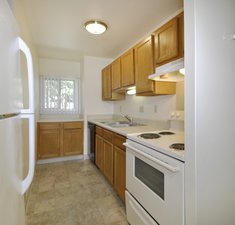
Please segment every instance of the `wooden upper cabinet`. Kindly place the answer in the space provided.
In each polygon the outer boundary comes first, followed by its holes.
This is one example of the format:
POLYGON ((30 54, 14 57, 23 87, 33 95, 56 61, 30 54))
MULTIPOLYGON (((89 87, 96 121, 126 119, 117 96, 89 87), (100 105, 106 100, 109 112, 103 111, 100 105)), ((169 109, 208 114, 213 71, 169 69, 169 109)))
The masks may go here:
POLYGON ((156 66, 159 66, 163 64, 167 63, 178 58, 183 57, 184 35, 184 28, 183 13, 182 13, 177 16, 161 27, 155 32, 155 54, 156 66))
POLYGON ((111 99, 112 98, 112 94, 111 85, 112 85, 111 78, 111 67, 110 65, 106 67, 102 70, 102 98, 105 100, 111 99))
POLYGON ((136 90, 137 94, 145 92, 154 92, 154 81, 148 79, 148 76, 154 73, 155 69, 154 60, 154 38, 155 37, 151 36, 150 37, 141 42, 137 45, 136 45, 134 49, 135 53, 135 68, 136 86, 136 90))
POLYGON ((112 90, 115 90, 121 88, 121 61, 119 57, 118 59, 117 59, 111 64, 112 68, 112 90))
POLYGON ((122 93, 117 93, 113 91, 112 90, 112 68, 111 64, 110 64, 102 70, 102 99, 105 100, 120 100, 125 98, 125 95, 122 93))
POLYGON ((130 86, 135 85, 135 79, 134 56, 134 49, 131 49, 129 50, 121 56, 121 85, 122 87, 126 87, 130 86))
POLYGON ((184 57, 184 14, 182 11, 182 13, 178 15, 179 31, 179 58, 184 57))

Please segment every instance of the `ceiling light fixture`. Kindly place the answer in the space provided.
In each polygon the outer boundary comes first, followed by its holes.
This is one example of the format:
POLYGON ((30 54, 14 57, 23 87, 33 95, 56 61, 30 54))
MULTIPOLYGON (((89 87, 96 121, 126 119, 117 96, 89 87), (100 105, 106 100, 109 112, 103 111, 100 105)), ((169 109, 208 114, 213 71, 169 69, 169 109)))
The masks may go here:
POLYGON ((101 34, 105 32, 107 30, 108 26, 103 22, 95 20, 90 20, 92 21, 88 21, 84 24, 85 28, 89 33, 94 34, 101 34))

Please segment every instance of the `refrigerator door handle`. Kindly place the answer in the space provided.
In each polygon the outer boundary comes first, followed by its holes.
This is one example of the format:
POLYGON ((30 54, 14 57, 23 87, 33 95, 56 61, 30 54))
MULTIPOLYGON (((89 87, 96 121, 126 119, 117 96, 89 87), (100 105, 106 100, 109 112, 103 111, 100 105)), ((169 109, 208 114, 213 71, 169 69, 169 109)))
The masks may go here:
POLYGON ((26 177, 22 182, 21 180, 21 194, 24 194, 28 189, 32 182, 34 176, 35 166, 35 130, 34 123, 35 123, 34 119, 34 115, 30 114, 22 114, 21 113, 20 118, 25 118, 29 120, 29 168, 28 173, 26 177))
POLYGON ((28 90, 29 108, 27 109, 23 109, 22 108, 21 113, 34 113, 34 82, 33 67, 32 56, 29 48, 23 40, 19 37, 18 36, 19 49, 25 54, 26 58, 27 65, 28 79, 28 90))

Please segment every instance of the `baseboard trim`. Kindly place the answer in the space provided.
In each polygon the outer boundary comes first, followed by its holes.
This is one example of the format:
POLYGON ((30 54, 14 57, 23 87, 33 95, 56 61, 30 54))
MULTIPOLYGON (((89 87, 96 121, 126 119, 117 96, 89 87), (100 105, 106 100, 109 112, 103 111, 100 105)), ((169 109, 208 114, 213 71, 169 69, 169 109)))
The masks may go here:
POLYGON ((77 156, 73 156, 61 157, 46 159, 41 160, 37 160, 37 164, 40 164, 38 165, 43 164, 53 163, 60 162, 68 161, 77 160, 82 160, 89 159, 89 156, 88 159, 86 155, 79 155, 77 156))
POLYGON ((83 154, 84 160, 90 159, 89 155, 88 154, 84 154, 84 156, 83 154))

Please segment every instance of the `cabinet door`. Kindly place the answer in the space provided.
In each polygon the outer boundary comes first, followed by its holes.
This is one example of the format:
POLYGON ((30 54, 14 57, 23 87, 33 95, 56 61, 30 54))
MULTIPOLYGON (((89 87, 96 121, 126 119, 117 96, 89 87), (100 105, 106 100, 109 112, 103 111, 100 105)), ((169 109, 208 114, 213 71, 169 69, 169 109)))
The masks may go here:
POLYGON ((184 13, 182 12, 183 13, 179 14, 178 18, 179 28, 179 58, 184 57, 184 13))
POLYGON ((101 171, 103 171, 104 159, 103 144, 103 138, 101 136, 97 135, 96 136, 96 157, 95 161, 96 159, 96 164, 101 171))
POLYGON ((164 25, 159 29, 156 31, 155 36, 155 51, 156 63, 157 65, 166 63, 172 60, 173 59, 178 57, 179 53, 179 43, 178 36, 179 38, 178 29, 178 18, 176 17, 164 25))
POLYGON ((63 155, 67 156, 72 155, 78 155, 83 153, 83 126, 82 122, 76 122, 72 123, 64 123, 63 126, 64 127, 63 132, 63 155))
POLYGON ((121 88, 121 62, 119 57, 118 59, 117 59, 111 64, 112 66, 112 90, 117 90, 115 89, 121 88))
POLYGON ((104 100, 108 100, 112 98, 111 83, 111 66, 108 66, 102 70, 102 97, 104 100))
POLYGON ((148 76, 154 73, 155 68, 154 61, 154 38, 155 37, 151 36, 150 37, 146 39, 137 45, 134 50, 135 50, 135 66, 136 86, 136 91, 138 95, 138 93, 149 92, 153 92, 154 90, 154 81, 148 79, 148 76))
POLYGON ((104 168, 104 174, 109 181, 113 184, 113 144, 110 142, 106 140, 103 140, 104 159, 104 165, 103 170, 104 168))
POLYGON ((108 66, 102 70, 102 99, 105 100, 120 100, 125 98, 125 94, 123 93, 117 93, 112 91, 112 68, 110 64, 109 66, 108 66))
POLYGON ((114 187, 116 191, 122 200, 125 201, 125 196, 126 178, 126 155, 125 151, 115 146, 114 149, 114 187))
POLYGON ((135 85, 135 80, 134 63, 134 51, 135 50, 131 49, 125 53, 121 56, 121 86, 124 87, 128 86, 135 85))
POLYGON ((42 159, 56 157, 60 156, 60 124, 58 123, 42 123, 38 124, 38 159, 42 159))

